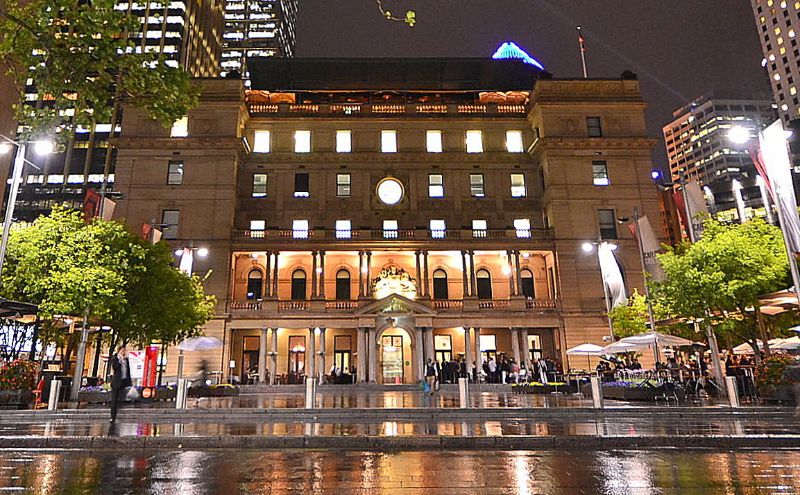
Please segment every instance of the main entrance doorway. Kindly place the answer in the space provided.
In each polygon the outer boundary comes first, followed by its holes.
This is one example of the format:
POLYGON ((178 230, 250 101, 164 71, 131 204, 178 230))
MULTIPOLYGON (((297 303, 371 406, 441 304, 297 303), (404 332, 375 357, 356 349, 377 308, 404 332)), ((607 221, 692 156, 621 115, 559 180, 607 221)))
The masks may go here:
POLYGON ((399 335, 384 335, 381 340, 383 384, 402 384, 404 380, 403 336, 399 335))

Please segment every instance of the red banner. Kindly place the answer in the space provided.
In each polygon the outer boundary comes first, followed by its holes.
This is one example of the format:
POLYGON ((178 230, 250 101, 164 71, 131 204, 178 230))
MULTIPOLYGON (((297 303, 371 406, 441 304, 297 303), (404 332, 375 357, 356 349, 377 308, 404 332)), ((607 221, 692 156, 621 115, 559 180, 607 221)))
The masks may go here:
POLYGON ((147 346, 145 352, 142 387, 154 387, 156 384, 156 377, 157 361, 159 349, 157 346, 147 346))
POLYGON ((84 200, 83 206, 84 220, 86 223, 90 223, 99 213, 100 209, 101 196, 93 189, 87 189, 84 200))

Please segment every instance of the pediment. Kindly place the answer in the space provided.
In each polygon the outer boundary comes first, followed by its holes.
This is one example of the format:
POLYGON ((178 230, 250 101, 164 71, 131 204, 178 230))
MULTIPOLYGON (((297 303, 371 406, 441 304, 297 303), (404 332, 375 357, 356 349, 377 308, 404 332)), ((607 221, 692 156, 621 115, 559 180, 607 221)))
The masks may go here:
POLYGON ((369 315, 392 314, 412 314, 435 315, 436 311, 426 305, 410 299, 398 294, 391 294, 381 299, 377 300, 362 307, 355 311, 354 315, 369 315))

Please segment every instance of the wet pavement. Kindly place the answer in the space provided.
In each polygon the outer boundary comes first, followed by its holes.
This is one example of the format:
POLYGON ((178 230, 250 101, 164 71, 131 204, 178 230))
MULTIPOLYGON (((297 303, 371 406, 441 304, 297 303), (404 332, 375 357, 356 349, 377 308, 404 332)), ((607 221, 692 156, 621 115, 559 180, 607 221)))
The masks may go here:
POLYGON ((58 452, 8 451, 0 453, 0 492, 27 493, 46 495, 61 493, 78 494, 273 494, 277 493, 430 495, 471 493, 490 494, 608 495, 673 494, 800 494, 800 451, 623 451, 499 451, 393 452, 389 453, 310 451, 261 452, 253 451, 169 451, 147 454, 118 452, 90 453, 73 451, 58 452))

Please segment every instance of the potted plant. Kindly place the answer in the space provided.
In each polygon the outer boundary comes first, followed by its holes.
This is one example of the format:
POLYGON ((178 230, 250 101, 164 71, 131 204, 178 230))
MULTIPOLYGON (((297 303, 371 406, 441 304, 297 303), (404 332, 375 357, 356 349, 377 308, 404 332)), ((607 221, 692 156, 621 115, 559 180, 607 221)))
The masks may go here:
POLYGON ((763 400, 789 403, 793 403, 797 400, 794 395, 794 388, 798 383, 798 375, 800 375, 800 366, 794 358, 790 356, 780 355, 773 355, 762 360, 761 364, 756 367, 755 374, 756 384, 759 395, 763 400))
POLYGON ((27 407, 33 402, 33 394, 32 390, 35 386, 35 382, 38 369, 37 363, 25 360, 18 359, 14 361, 0 365, 0 407, 23 408, 27 407))

